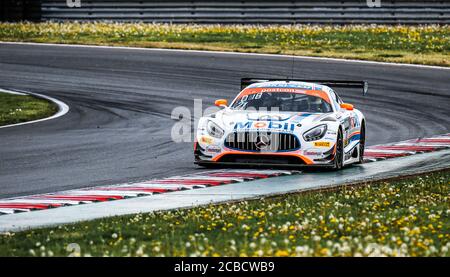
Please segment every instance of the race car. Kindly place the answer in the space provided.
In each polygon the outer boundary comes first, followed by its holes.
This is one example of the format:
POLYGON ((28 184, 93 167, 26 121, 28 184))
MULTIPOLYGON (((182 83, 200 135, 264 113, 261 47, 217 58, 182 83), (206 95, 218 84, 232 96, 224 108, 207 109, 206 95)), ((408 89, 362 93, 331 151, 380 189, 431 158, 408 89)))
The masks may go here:
POLYGON ((215 105, 221 107, 220 111, 200 118, 194 144, 195 163, 206 167, 216 165, 237 165, 275 167, 282 166, 306 166, 311 167, 318 166, 331 168, 336 170, 348 165, 362 163, 364 154, 366 122, 363 114, 352 105, 343 102, 334 89, 339 88, 360 88, 365 96, 368 89, 368 83, 364 81, 302 80, 279 80, 244 78, 241 82, 241 91, 229 105, 226 99, 215 100, 215 105))

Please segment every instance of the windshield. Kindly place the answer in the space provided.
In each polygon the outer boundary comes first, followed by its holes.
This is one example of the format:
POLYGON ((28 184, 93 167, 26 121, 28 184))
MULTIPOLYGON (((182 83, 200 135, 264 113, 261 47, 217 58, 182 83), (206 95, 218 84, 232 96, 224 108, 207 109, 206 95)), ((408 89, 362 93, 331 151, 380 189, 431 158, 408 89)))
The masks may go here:
POLYGON ((319 97, 305 94, 284 92, 262 92, 254 94, 245 95, 233 102, 231 106, 232 109, 245 110, 249 109, 260 110, 260 109, 270 111, 278 108, 278 111, 293 112, 327 113, 332 111, 331 105, 323 99, 319 97))

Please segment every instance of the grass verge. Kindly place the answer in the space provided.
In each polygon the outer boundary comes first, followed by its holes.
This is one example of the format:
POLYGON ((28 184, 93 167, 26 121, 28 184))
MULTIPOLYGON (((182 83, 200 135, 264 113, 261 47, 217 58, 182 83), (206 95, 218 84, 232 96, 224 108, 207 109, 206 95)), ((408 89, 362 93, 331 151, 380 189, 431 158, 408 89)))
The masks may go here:
POLYGON ((76 255, 91 256, 449 256, 450 238, 450 170, 443 171, 392 181, 381 181, 354 186, 342 187, 334 191, 311 192, 257 200, 179 210, 110 218, 56 227, 16 233, 7 233, 0 235, 0 256, 68 256, 68 249, 77 249, 73 243, 80 247, 76 255))
POLYGON ((104 23, 100 22, 82 23, 23 23, 0 23, 0 41, 16 41, 104 45, 146 47, 228 51, 301 55, 407 63, 450 66, 450 25, 405 26, 363 25, 332 26, 328 25, 182 25, 158 24, 130 23, 104 23))
POLYGON ((27 95, 19 95, 4 93, 0 93, 0 126, 30 121, 51 116, 52 115, 57 112, 57 107, 49 101, 31 96, 27 95))

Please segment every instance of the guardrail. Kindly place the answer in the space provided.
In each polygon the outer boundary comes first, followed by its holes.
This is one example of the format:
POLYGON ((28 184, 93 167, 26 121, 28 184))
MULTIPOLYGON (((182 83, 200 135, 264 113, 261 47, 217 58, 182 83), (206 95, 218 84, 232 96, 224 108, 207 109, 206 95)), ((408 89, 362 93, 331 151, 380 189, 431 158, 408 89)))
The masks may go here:
POLYGON ((17 21, 22 20, 37 21, 41 20, 41 0, 0 0, 0 21, 17 21))
MULTIPOLYGON (((412 24, 450 24, 450 1, 432 0, 421 0, 417 1, 405 0, 380 0, 381 7, 369 7, 368 2, 376 2, 363 0, 335 1, 328 0, 306 1, 301 0, 293 1, 256 0, 240 1, 233 0, 211 1, 193 1, 171 0, 162 1, 150 0, 80 0, 81 7, 69 7, 67 0, 0 0, 4 2, 41 2, 40 13, 34 12, 33 17, 45 21, 55 21, 78 20, 84 21, 95 20, 130 21, 177 23, 217 23, 272 24, 321 23, 343 24, 356 23, 412 24)), ((74 0, 69 0, 69 2, 77 2, 74 0)))

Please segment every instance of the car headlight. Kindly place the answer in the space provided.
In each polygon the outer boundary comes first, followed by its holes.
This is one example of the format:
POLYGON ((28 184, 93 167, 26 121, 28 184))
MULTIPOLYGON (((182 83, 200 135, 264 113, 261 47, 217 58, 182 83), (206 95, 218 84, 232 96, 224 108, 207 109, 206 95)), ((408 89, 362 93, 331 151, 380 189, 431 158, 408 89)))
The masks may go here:
POLYGON ((303 139, 304 137, 305 141, 314 141, 323 138, 326 133, 327 129, 327 125, 325 124, 321 124, 323 125, 319 125, 307 131, 303 134, 303 139))
POLYGON ((224 130, 215 123, 211 121, 208 121, 207 124, 206 128, 209 135, 216 138, 221 138, 224 134, 224 130))

